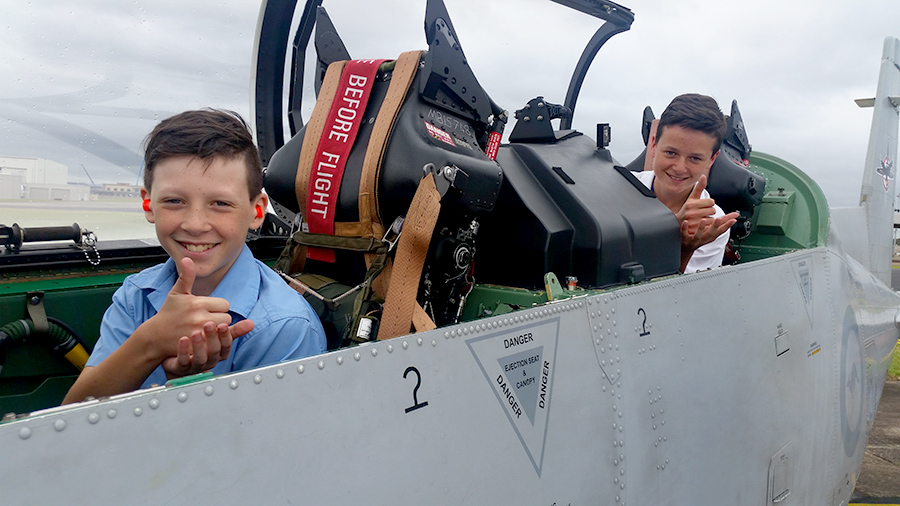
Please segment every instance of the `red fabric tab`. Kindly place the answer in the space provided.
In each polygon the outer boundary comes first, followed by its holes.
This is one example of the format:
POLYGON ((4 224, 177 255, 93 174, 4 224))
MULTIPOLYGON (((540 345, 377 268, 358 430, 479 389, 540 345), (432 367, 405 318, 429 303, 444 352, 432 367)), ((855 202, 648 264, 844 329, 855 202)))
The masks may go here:
POLYGON ((501 134, 497 132, 490 132, 489 138, 486 149, 486 153, 488 157, 492 160, 496 160, 496 159, 501 141, 501 134))
MULTIPOLYGON (((311 169, 306 205, 307 213, 306 219, 310 233, 334 235, 334 217, 337 203, 337 199, 346 162, 361 124, 378 68, 385 60, 354 60, 348 62, 343 69, 335 96, 326 120, 311 169)), ((309 247, 307 253, 309 259, 331 262, 335 262, 335 252, 330 249, 309 247)))

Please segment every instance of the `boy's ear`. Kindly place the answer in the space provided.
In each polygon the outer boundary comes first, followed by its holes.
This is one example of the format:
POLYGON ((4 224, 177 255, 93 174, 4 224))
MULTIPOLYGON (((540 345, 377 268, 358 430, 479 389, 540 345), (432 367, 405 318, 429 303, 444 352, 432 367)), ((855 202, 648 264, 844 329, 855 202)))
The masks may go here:
POLYGON ((145 188, 141 186, 140 194, 143 201, 145 201, 144 206, 145 217, 149 223, 155 223, 155 218, 153 214, 153 210, 152 205, 148 204, 150 200, 150 192, 145 188))
POLYGON ((709 164, 707 168, 707 175, 709 170, 713 164, 720 153, 720 150, 717 150, 712 156, 709 162, 709 164))
POLYGON ((250 229, 255 230, 261 227, 265 218, 265 214, 268 204, 268 196, 262 192, 252 202, 252 206, 253 219, 250 225, 250 229), (262 212, 260 214, 256 208, 260 208, 262 212))

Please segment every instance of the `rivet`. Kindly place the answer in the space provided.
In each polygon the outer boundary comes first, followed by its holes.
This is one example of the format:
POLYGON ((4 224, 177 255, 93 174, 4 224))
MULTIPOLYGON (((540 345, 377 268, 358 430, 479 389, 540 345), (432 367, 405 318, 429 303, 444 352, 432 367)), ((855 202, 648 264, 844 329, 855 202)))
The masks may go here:
POLYGON ((233 390, 237 389, 239 385, 238 381, 236 380, 231 380, 229 383, 229 387, 233 390))
POLYGON ((462 328, 461 331, 463 335, 467 335, 469 333, 467 328, 462 328))
POLYGON ((110 409, 107 414, 108 418, 111 419, 115 419, 117 415, 117 411, 114 409, 110 409))
POLYGON ((656 430, 657 429, 657 425, 655 423, 653 426, 653 430, 656 430))
POLYGON ((262 381, 262 376, 258 374, 253 377, 254 384, 260 384, 262 381))
POLYGON ((624 490, 625 486, 625 484, 623 483, 620 484, 620 489, 624 490))
POLYGON ((58 432, 64 431, 67 425, 66 421, 62 419, 59 419, 55 421, 53 425, 55 430, 58 432))
POLYGON ((623 440, 619 440, 619 447, 623 447, 624 446, 624 442, 623 440))
POLYGON ((445 339, 449 339, 451 336, 450 337, 450 332, 445 332, 444 335, 445 339))
POLYGON ((371 350, 371 354, 373 357, 377 356, 378 350, 377 352, 377 348, 372 348, 371 350))
POLYGON ((19 437, 24 440, 26 440, 30 438, 32 434, 32 430, 31 429, 26 427, 27 428, 22 428, 19 432, 19 437))
POLYGON ((138 407, 135 407, 133 411, 134 416, 139 417, 143 414, 143 412, 142 408, 138 407))
POLYGON ((320 370, 324 369, 325 365, 324 361, 322 361, 320 360, 317 364, 318 369, 320 370))
POLYGON ((619 479, 620 478, 616 477, 614 479, 614 484, 618 484, 619 483, 619 479))
POLYGON ((282 369, 278 369, 276 372, 276 377, 279 379, 283 379, 285 375, 285 373, 282 369))
POLYGON ((160 402, 158 399, 154 398, 155 399, 151 399, 148 404, 154 410, 158 408, 160 404, 160 402))
MULTIPOLYGON (((473 326, 472 326, 469 327, 469 331, 470 333, 474 333, 478 330, 477 327, 473 326)), ((421 340, 421 338, 418 339, 421 340)))
POLYGON ((355 361, 359 361, 361 359, 361 355, 359 352, 355 352, 357 353, 354 353, 353 357, 355 361))
POLYGON ((408 343, 407 341, 404 341, 402 344, 403 349, 408 349, 409 344, 408 343))
POLYGON ((618 412, 618 417, 621 418, 623 417, 623 413, 622 412, 618 412))
MULTIPOLYGON (((214 393, 214 387, 211 385, 207 385, 204 389, 204 391, 205 395, 210 396, 212 396, 214 393)), ((282 371, 282 375, 283 377, 283 373, 282 371)))
POLYGON ((619 463, 618 459, 615 459, 614 462, 614 466, 618 466, 619 464, 619 463))
POLYGON ((595 343, 596 345, 600 345, 600 341, 601 343, 600 339, 595 339, 595 343))
POLYGON ((91 413, 88 417, 88 419, 89 423, 94 424, 98 423, 100 420, 100 415, 97 413, 91 413))
POLYGON ((618 442, 614 440, 613 445, 614 447, 618 447, 618 442))
POLYGON ((336 359, 336 363, 339 365, 342 365, 343 363, 343 358, 342 356, 338 356, 336 359))
POLYGON ((392 353, 393 349, 393 345, 388 345, 387 347, 387 351, 390 353, 392 353))
POLYGON ((188 399, 188 394, 185 392, 180 392, 177 397, 178 400, 183 403, 187 401, 188 399))
POLYGON ((302 364, 297 366, 297 372, 302 375, 305 370, 304 364, 303 366, 302 364))
POLYGON ((437 342, 438 341, 434 340, 433 339, 431 343, 433 347, 436 347, 437 343, 437 342))

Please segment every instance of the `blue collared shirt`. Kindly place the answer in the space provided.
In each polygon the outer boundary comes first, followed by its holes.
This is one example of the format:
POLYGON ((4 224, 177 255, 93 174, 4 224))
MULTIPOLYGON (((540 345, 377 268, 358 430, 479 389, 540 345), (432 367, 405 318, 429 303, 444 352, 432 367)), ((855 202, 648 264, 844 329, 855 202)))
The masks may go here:
MULTIPOLYGON (((248 247, 244 245, 242 252, 210 296, 226 299, 229 303, 233 324, 246 318, 254 322, 254 329, 233 341, 231 353, 225 360, 219 362, 212 370, 216 374, 247 369, 323 353, 326 349, 325 333, 315 312, 302 296, 287 285, 281 277, 267 266, 253 257, 248 247)), ((145 321, 158 312, 178 277, 174 262, 170 257, 166 262, 127 277, 120 288, 114 293, 112 304, 105 313, 101 324, 100 337, 86 365, 96 366, 116 349, 145 321)), ((165 384, 166 377, 162 367, 157 367, 140 387, 146 388, 153 384, 165 384)))

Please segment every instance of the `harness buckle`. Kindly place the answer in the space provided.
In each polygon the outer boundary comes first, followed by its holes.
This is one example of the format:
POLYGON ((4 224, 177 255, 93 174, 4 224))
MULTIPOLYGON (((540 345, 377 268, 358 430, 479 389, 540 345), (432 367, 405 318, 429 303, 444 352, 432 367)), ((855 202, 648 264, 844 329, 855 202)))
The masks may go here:
POLYGON ((403 226, 405 220, 404 216, 398 216, 387 230, 382 240, 384 242, 388 244, 388 251, 392 251, 399 239, 403 226))

